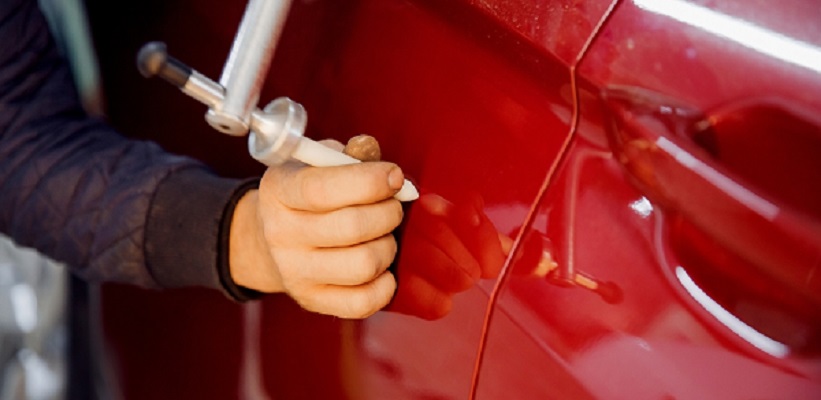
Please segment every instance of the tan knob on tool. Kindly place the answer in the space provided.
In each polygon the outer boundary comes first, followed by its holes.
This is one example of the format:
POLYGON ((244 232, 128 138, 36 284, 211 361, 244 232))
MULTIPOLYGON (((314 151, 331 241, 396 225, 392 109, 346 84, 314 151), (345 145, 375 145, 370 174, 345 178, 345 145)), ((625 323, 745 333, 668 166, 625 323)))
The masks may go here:
POLYGON ((349 139, 343 151, 346 154, 359 160, 364 162, 371 161, 377 161, 381 160, 381 150, 377 140, 373 136, 362 134, 353 137, 349 139))

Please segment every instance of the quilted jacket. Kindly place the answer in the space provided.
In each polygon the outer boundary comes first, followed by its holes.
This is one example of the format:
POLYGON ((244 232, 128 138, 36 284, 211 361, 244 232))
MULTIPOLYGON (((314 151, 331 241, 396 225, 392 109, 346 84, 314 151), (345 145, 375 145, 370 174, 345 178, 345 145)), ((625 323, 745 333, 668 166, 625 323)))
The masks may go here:
POLYGON ((227 270, 227 223, 236 200, 254 183, 217 177, 196 160, 167 153, 154 143, 125 138, 102 121, 84 114, 67 64, 57 49, 35 0, 2 0, 0 4, 0 231, 21 245, 35 248, 42 253, 66 264, 78 275, 90 281, 126 282, 148 288, 201 286, 219 289, 234 298, 242 299, 241 292, 230 281, 227 270))

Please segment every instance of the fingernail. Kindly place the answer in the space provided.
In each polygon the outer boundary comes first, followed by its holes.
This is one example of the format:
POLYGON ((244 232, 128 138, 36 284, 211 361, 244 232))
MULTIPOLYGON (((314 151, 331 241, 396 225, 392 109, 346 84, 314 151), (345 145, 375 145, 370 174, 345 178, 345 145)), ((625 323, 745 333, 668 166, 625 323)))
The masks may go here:
POLYGON ((400 168, 394 167, 390 172, 388 178, 389 187, 395 190, 401 189, 404 183, 404 176, 400 168))

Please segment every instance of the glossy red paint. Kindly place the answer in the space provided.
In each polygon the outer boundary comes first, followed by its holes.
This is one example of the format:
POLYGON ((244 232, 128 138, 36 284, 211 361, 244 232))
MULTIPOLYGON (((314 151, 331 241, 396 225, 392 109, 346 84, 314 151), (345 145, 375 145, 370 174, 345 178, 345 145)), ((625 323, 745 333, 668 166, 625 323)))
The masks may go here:
POLYGON ((524 254, 549 250, 561 269, 613 284, 624 294, 620 302, 610 303, 579 285, 540 279, 516 271, 531 271, 534 258, 523 257, 507 276, 489 329, 477 398, 493 398, 505 393, 517 398, 532 398, 536 392, 559 398, 816 398, 821 392, 821 372, 818 355, 820 324, 818 279, 815 275, 821 252, 821 226, 818 219, 821 128, 817 117, 820 76, 816 66, 770 56, 765 38, 819 54, 818 9, 812 2, 791 2, 791 7, 775 8, 756 2, 634 2, 621 4, 580 67, 582 109, 580 129, 559 174, 541 201, 524 254), (761 38, 744 37, 737 26, 747 27, 761 38), (727 26, 697 26, 719 20, 727 26))
MULTIPOLYGON (((582 58, 580 53, 611 6, 611 1, 511 1, 360 0, 295 2, 262 99, 286 95, 305 105, 309 115, 308 137, 344 139, 363 132, 378 137, 386 159, 398 162, 423 193, 423 199, 408 206, 397 266, 400 288, 392 308, 364 321, 346 321, 305 313, 285 297, 272 296, 251 305, 235 305, 213 293, 196 289, 153 292, 115 285, 103 286, 101 302, 110 389, 126 398, 357 398, 683 398, 810 398, 821 393, 819 262, 821 178, 820 70, 749 40, 753 32, 816 55, 821 47, 820 12, 811 0, 778 7, 760 1, 622 1, 582 58), (441 280, 456 293, 450 305, 418 284, 420 276, 441 280), (570 71, 577 59, 578 107, 574 107, 570 71), (465 222, 480 216, 479 230, 465 222), (725 25, 699 26, 698 21, 716 21, 725 25)), ((112 122, 128 134, 157 140, 169 149, 201 158, 225 174, 242 177, 262 171, 245 153, 244 141, 219 135, 204 124, 202 107, 161 82, 144 82, 133 65, 136 50, 148 40, 166 40, 171 53, 209 76, 218 77, 245 4, 150 0, 126 7, 89 0, 112 122)))

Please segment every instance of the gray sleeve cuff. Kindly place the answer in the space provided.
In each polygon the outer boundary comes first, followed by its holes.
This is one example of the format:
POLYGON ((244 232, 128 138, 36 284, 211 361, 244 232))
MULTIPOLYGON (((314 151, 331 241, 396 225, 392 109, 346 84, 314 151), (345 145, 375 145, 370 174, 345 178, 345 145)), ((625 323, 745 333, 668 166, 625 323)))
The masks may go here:
POLYGON ((195 286, 218 289, 234 300, 243 301, 260 296, 258 292, 239 287, 233 283, 228 266, 228 243, 230 223, 235 205, 246 192, 258 186, 258 179, 239 180, 217 177, 205 169, 189 168, 173 172, 161 182, 151 203, 145 235, 145 250, 147 266, 157 283, 164 288, 195 286))

